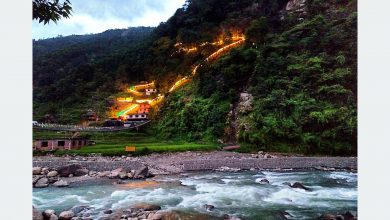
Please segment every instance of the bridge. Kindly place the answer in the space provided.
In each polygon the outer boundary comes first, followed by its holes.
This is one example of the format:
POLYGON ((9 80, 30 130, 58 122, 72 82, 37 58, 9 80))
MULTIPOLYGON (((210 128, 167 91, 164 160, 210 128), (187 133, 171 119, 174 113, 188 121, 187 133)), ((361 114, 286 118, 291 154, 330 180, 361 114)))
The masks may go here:
POLYGON ((116 126, 106 127, 92 126, 70 125, 55 124, 47 123, 40 123, 33 125, 33 128, 36 129, 42 130, 59 131, 80 132, 111 132, 127 130, 133 129, 137 129, 142 126, 150 122, 150 120, 147 120, 143 121, 138 121, 130 123, 129 126, 116 126))

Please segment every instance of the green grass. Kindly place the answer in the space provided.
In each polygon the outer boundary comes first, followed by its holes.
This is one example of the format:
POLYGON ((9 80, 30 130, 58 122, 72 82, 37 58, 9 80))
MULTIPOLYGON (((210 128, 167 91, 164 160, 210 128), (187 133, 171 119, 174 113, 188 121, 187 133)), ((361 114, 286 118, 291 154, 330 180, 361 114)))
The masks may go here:
MULTIPOLYGON (((57 155, 71 154, 82 155, 87 155, 93 153, 99 153, 105 156, 124 155, 130 154, 133 155, 143 155, 153 153, 175 152, 190 151, 209 151, 218 149, 218 145, 215 143, 187 142, 179 140, 160 140, 149 134, 142 132, 137 133, 135 132, 125 131, 123 132, 91 133, 82 133, 83 136, 88 136, 91 140, 96 142, 96 145, 86 146, 76 150, 57 151, 51 152, 57 155), (136 146, 136 152, 132 153, 124 152, 125 146, 136 146)), ((60 132, 38 131, 34 131, 33 134, 34 139, 41 138, 56 138, 71 137, 71 133, 60 132)), ((45 154, 43 152, 35 152, 35 155, 45 154)))

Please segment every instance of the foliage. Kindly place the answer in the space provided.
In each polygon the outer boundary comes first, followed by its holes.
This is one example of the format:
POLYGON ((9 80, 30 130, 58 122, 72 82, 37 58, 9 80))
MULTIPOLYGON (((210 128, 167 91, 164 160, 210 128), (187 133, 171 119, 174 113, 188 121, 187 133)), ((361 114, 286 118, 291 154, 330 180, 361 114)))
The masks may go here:
POLYGON ((33 12, 33 20, 38 20, 39 23, 44 22, 45 25, 51 21, 55 22, 55 23, 62 18, 68 18, 71 14, 72 9, 71 4, 69 0, 65 0, 62 4, 57 0, 33 0, 32 4, 33 12))

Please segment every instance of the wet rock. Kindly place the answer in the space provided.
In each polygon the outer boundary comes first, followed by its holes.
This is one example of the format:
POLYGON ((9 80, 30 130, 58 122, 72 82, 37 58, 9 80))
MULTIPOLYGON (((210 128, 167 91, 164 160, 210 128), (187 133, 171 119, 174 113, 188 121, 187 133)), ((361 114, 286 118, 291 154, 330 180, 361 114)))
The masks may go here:
POLYGON ((279 214, 279 216, 283 219, 288 219, 288 217, 291 217, 291 214, 286 211, 281 211, 279 214))
POLYGON ((71 208, 70 212, 71 211, 76 215, 84 211, 87 211, 89 209, 88 206, 82 205, 80 206, 76 206, 72 208, 71 208))
POLYGON ((111 210, 106 210, 102 212, 105 214, 110 214, 114 212, 111 210))
POLYGON ((54 186, 59 187, 65 187, 69 186, 69 183, 67 181, 63 180, 60 180, 56 182, 52 185, 54 186))
POLYGON ((160 206, 151 204, 141 203, 139 204, 138 204, 132 207, 133 208, 139 210, 147 211, 151 211, 160 210, 161 208, 160 206))
POLYGON ((205 204, 203 207, 208 211, 210 211, 214 209, 215 207, 214 206, 209 204, 205 204))
POLYGON ((58 175, 58 172, 56 171, 51 171, 47 173, 47 177, 54 177, 58 175))
POLYGON ((32 219, 35 220, 44 220, 44 218, 41 212, 39 211, 34 207, 33 206, 32 215, 33 216, 32 219))
POLYGON ((55 211, 51 209, 47 209, 49 210, 45 210, 42 214, 45 219, 50 219, 50 216, 55 214, 55 211))
POLYGON ((69 210, 70 211, 65 211, 61 212, 59 216, 59 220, 70 220, 74 217, 74 213, 73 212, 69 210))
POLYGON ((33 167, 32 170, 33 175, 40 175, 42 171, 42 168, 40 167, 33 167))
POLYGON ((57 169, 58 173, 61 177, 66 177, 74 174, 76 170, 84 168, 79 164, 70 164, 68 165, 63 166, 57 169))
POLYGON ((343 215, 341 216, 343 216, 345 220, 355 220, 358 218, 355 217, 356 213, 354 215, 352 212, 348 211, 343 215))
POLYGON ((303 185, 303 184, 299 182, 296 182, 292 185, 289 186, 292 188, 298 188, 306 190, 309 190, 309 188, 303 185))
POLYGON ((36 183, 34 186, 34 187, 39 188, 43 188, 48 186, 49 182, 48 178, 44 177, 42 178, 40 178, 36 183))
POLYGON ((83 176, 88 174, 89 172, 89 170, 85 168, 81 168, 83 169, 77 169, 74 173, 75 176, 83 176))
POLYGON ((130 180, 131 179, 134 177, 134 173, 133 172, 129 172, 128 174, 127 172, 127 176, 130 180))
POLYGON ((342 215, 336 215, 336 220, 345 220, 344 216, 342 215))
POLYGON ((33 176, 32 179, 32 183, 33 185, 37 183, 37 181, 43 176, 33 176))
POLYGON ((257 183, 262 184, 270 184, 270 182, 266 179, 265 178, 260 180, 256 179, 256 181, 257 183))
POLYGON ((155 220, 161 220, 163 217, 163 215, 159 213, 151 213, 148 217, 148 219, 155 220))
POLYGON ((82 218, 80 217, 72 217, 71 220, 82 220, 82 218))

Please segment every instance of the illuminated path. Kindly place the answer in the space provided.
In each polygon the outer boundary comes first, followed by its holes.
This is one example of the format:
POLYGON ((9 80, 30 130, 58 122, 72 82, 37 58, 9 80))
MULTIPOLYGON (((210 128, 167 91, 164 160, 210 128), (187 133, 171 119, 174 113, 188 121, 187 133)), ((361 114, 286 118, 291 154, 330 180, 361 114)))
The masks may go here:
MULTIPOLYGON (((81 132, 110 132, 133 129, 144 125, 150 122, 150 120, 135 122, 128 127, 121 127, 117 126, 113 127, 103 127, 89 126, 85 127, 78 125, 71 125, 49 124, 38 124, 33 126, 33 128, 44 130, 60 131, 81 132)), ((207 57, 201 62, 211 62, 217 59, 224 54, 230 51, 230 50, 239 46, 245 42, 245 37, 237 37, 232 39, 237 40, 237 41, 222 47, 207 57)), ((192 70, 190 75, 182 78, 175 82, 173 86, 169 89, 168 94, 173 92, 184 85, 190 81, 192 77, 196 75, 199 66, 202 66, 202 64, 197 64, 192 70)), ((137 85, 130 88, 127 91, 138 97, 143 96, 143 93, 136 91, 140 89, 145 89, 154 86, 154 82, 142 85, 137 85)), ((152 99, 136 100, 137 103, 147 103, 154 106, 163 101, 165 96, 163 95, 152 99)), ((127 115, 126 114, 135 110, 139 107, 139 104, 133 104, 120 111, 115 115, 119 116, 127 115)), ((132 100, 121 99, 120 102, 131 102, 132 100)))

